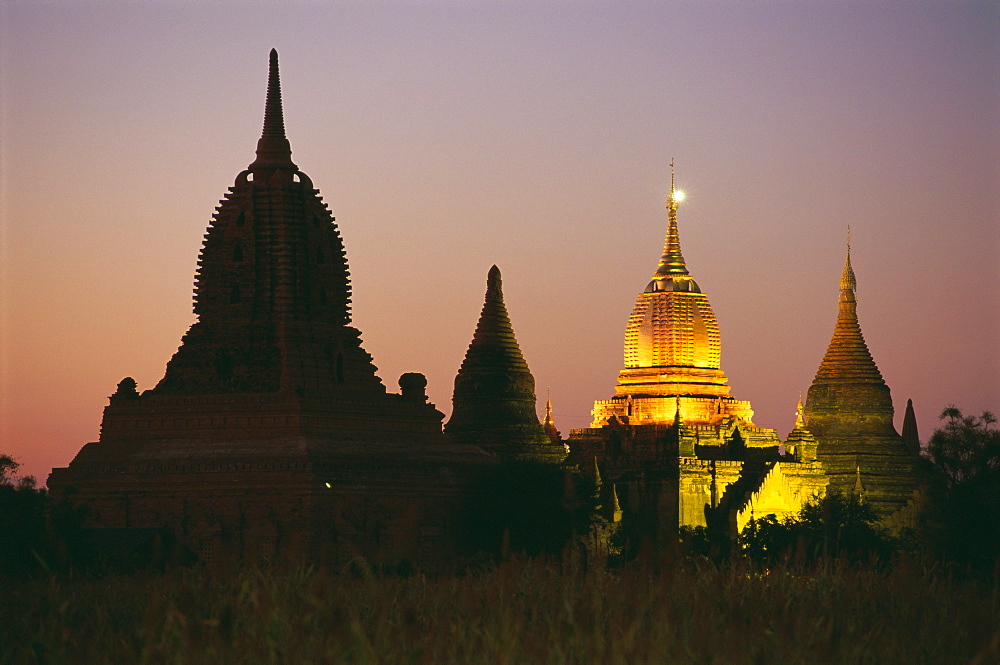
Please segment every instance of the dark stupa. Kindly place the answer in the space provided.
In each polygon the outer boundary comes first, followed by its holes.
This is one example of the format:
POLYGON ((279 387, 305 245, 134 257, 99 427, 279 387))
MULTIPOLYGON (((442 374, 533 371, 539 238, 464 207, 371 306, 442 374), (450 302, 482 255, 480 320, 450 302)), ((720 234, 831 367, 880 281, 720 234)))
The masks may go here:
MULTIPOLYGON (((805 409, 806 425, 817 441, 817 458, 822 462, 830 480, 830 490, 850 495, 860 483, 865 487, 865 499, 883 512, 891 524, 893 515, 905 509, 910 513, 918 486, 915 455, 908 450, 893 424, 894 411, 890 392, 864 340, 858 320, 856 294, 857 284, 848 246, 846 262, 841 278, 838 315, 832 338, 808 393, 805 409)), ((908 523, 910 515, 902 515, 898 523, 908 523)))
POLYGON ((504 460, 532 460, 558 463, 565 457, 565 448, 554 443, 537 418, 535 382, 517 343, 503 299, 500 270, 494 265, 489 271, 484 306, 473 338, 455 380, 452 415, 445 428, 446 435, 457 443, 478 445, 504 460))
POLYGON ((351 287, 343 243, 332 215, 307 176, 294 165, 283 122, 277 53, 271 50, 264 128, 253 163, 239 174, 214 215, 206 233, 195 284, 194 322, 156 387, 140 394, 133 379, 123 380, 105 410, 100 440, 86 445, 67 468, 53 470, 48 483, 54 495, 68 497, 87 507, 92 528, 167 531, 207 561, 293 555, 342 564, 360 554, 373 563, 409 559, 418 562, 445 562, 452 550, 450 520, 474 471, 495 462, 479 448, 449 444, 441 432, 442 414, 427 400, 423 375, 403 374, 400 394, 388 393, 350 320, 351 287))

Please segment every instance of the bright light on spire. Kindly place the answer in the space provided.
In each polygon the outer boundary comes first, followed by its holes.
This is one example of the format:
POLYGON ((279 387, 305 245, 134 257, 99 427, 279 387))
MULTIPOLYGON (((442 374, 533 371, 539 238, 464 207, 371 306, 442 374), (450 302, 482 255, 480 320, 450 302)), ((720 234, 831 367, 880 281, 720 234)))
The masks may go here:
POLYGON ((683 201, 685 197, 685 193, 681 190, 675 190, 672 194, 673 199, 675 202, 679 202, 683 201))

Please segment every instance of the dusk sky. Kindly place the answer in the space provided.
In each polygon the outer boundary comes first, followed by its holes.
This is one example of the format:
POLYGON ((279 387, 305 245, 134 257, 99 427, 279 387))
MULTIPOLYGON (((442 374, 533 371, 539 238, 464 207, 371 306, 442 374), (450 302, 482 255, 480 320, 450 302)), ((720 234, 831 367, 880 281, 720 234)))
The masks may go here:
POLYGON ((752 401, 756 424, 787 434, 832 335, 849 224, 862 331, 893 396, 899 429, 907 397, 914 400, 922 440, 930 435, 948 403, 972 413, 1000 409, 1000 8, 997 2, 134 2, 0 2, 0 452, 13 454, 40 482, 98 436, 102 410, 121 378, 133 376, 142 390, 154 387, 192 319, 192 285, 203 234, 220 197, 253 158, 263 116, 269 49, 279 52, 286 128, 296 164, 309 175, 338 220, 352 274, 355 325, 390 391, 403 371, 426 373, 431 400, 448 415, 454 378, 476 326, 491 264, 500 266, 511 321, 537 384, 540 414, 549 388, 559 430, 588 426, 593 401, 614 394, 628 313, 655 269, 662 249, 671 158, 687 197, 679 212, 681 243, 688 267, 712 303, 722 334, 722 364, 735 398, 752 401))

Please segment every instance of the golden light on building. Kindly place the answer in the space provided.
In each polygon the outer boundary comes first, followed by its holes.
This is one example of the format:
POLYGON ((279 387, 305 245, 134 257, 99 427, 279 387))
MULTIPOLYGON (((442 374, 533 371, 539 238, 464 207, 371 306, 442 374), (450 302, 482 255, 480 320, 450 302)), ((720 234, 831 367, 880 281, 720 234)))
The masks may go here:
POLYGON ((668 223, 663 252, 657 267, 644 291, 639 295, 626 327, 624 345, 624 365, 613 399, 594 402, 592 427, 602 427, 612 416, 633 424, 671 424, 678 413, 684 423, 714 425, 734 420, 752 425, 753 412, 748 402, 733 399, 721 366, 721 342, 718 324, 707 297, 688 271, 680 246, 677 217, 679 203, 684 200, 684 193, 676 188, 672 171, 670 191, 667 199, 668 223))

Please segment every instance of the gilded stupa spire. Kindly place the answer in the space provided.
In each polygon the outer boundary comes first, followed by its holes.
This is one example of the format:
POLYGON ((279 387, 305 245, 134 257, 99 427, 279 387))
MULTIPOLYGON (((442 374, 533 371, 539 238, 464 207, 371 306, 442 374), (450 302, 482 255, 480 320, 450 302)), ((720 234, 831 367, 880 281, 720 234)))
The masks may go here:
POLYGON ((840 284, 841 292, 848 291, 854 294, 856 290, 857 286, 855 274, 851 265, 850 255, 851 245, 851 235, 850 228, 848 225, 847 238, 847 249, 845 266, 842 273, 840 284))
POLYGON ((796 416, 794 429, 805 429, 804 410, 804 405, 803 405, 801 393, 800 393, 796 409, 796 416))
POLYGON ((684 199, 684 193, 676 189, 675 181, 674 163, 672 159, 670 166, 671 170, 671 183, 666 205, 668 212, 668 227, 663 251, 658 268, 651 279, 660 280, 668 276, 689 274, 681 251, 677 222, 677 211, 679 203, 684 199))
POLYGON ((554 444, 562 444, 561 434, 555 425, 552 410, 552 404, 550 396, 547 390, 547 397, 545 411, 545 418, 543 424, 543 428, 546 433, 554 444))
POLYGON ((279 168, 293 171, 297 169, 291 158, 291 148, 285 134, 282 105, 277 51, 273 48, 270 53, 268 78, 263 128, 261 137, 258 142, 255 161, 249 166, 249 170, 254 172, 279 168))

